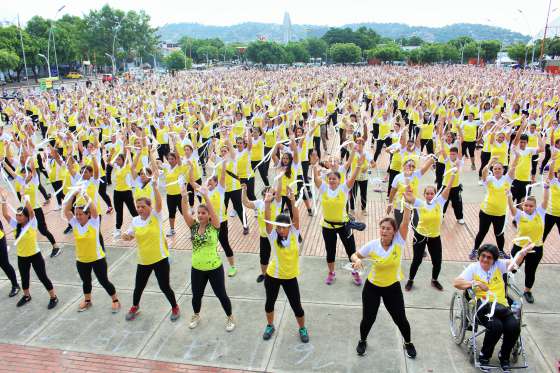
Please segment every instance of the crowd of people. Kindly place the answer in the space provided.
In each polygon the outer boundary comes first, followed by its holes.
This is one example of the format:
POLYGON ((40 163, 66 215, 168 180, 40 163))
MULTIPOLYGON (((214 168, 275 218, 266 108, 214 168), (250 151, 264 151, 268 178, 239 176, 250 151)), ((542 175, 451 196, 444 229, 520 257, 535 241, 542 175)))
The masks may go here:
MULTIPOLYGON (((274 304, 282 286, 297 320, 301 342, 309 342, 298 284, 302 213, 320 216, 326 263, 325 285, 332 285, 336 279, 336 247, 339 238, 353 267, 349 280, 363 288, 363 315, 357 352, 363 356, 381 299, 403 336, 406 355, 416 357, 400 283, 405 278, 400 264, 411 228, 413 259, 404 289, 410 292, 423 257, 429 253, 432 263, 431 285, 440 292, 444 287, 438 279, 442 264, 442 248, 441 229, 448 206, 452 207, 457 224, 464 224, 462 193, 478 193, 478 189, 463 191, 462 176, 476 172, 485 195, 480 207, 478 232, 468 259, 476 261, 454 282, 457 288, 475 287, 486 291, 495 270, 503 274, 511 263, 525 263, 525 301, 535 302, 532 291, 546 239, 555 224, 560 231, 560 187, 557 157, 560 144, 558 80, 542 74, 467 67, 379 67, 312 68, 271 71, 246 70, 194 72, 148 78, 141 82, 79 84, 39 94, 28 93, 20 100, 0 100, 1 117, 0 138, 2 214, 13 230, 21 282, 8 260, 6 237, 1 229, 0 264, 12 284, 10 298, 23 291, 18 307, 31 301, 29 278, 31 265, 50 295, 49 310, 59 302, 39 248, 37 232, 49 240, 53 259, 62 252, 50 230, 40 203, 53 198, 67 224, 64 234, 74 234, 77 271, 82 281, 84 297, 78 311, 86 311, 92 304, 92 270, 112 301, 111 312, 119 312, 121 301, 108 277, 101 223, 103 215, 115 213, 114 239, 135 242, 138 260, 132 304, 125 318, 131 321, 139 316, 141 295, 152 272, 172 308, 170 319, 175 322, 181 315, 169 278, 170 268, 167 238, 174 236, 178 211, 190 230, 192 257, 191 279, 193 295, 190 329, 200 324, 201 301, 208 281, 226 313, 226 331, 233 331, 237 322, 225 287, 226 275, 233 278, 238 271, 227 228, 238 223, 246 236, 250 231, 248 212, 254 210, 258 228, 261 271, 255 279, 266 287, 266 325, 263 338, 268 341, 274 333, 274 304), (385 176, 388 215, 378 223, 378 238, 357 249, 352 229, 365 229, 359 220, 368 214, 372 171, 385 176), (509 211, 518 233, 513 243, 506 248, 504 233, 509 211), (482 243, 492 224, 497 245, 490 248, 482 243), (433 169, 436 182, 420 190, 420 182, 433 169), (365 282, 360 274, 367 259, 372 265, 365 282), (531 194, 537 187, 544 190, 541 203, 531 194), (133 221, 123 228, 125 208, 133 221), (227 261, 226 269, 217 248, 222 247, 227 261), (163 220, 168 219, 170 230, 164 231, 163 220)), ((485 342, 484 359, 489 359, 501 333, 485 342)), ((511 347, 505 343, 500 359, 507 366, 511 347)))

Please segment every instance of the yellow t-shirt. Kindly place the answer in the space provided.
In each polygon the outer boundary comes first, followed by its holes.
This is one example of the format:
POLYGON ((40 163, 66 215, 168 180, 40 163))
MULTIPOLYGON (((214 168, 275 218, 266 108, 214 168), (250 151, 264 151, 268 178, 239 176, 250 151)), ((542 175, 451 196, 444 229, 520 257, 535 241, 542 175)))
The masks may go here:
POLYGON ((503 280, 503 276, 507 271, 507 266, 506 261, 498 259, 491 267, 489 271, 487 272, 482 269, 480 263, 478 262, 470 264, 463 272, 460 277, 469 282, 475 280, 485 284, 489 288, 489 292, 483 291, 479 286, 474 289, 475 294, 478 299, 484 299, 488 296, 488 292, 494 294, 488 298, 490 305, 496 297, 498 303, 508 306, 505 294, 505 285, 503 280))
POLYGON ((131 191, 131 168, 130 164, 125 164, 123 168, 115 164, 114 167, 115 177, 114 175, 115 185, 115 191, 131 191))
POLYGON ((537 150, 533 148, 528 148, 528 147, 523 150, 519 150, 519 156, 515 171, 514 179, 521 181, 528 182, 531 180, 531 176, 532 160, 533 155, 538 154, 537 150))
POLYGON ((556 217, 560 217, 560 183, 558 179, 555 178, 550 181, 550 195, 546 212, 548 214, 556 217))
POLYGON ((299 245, 298 243, 299 231, 292 227, 290 229, 287 239, 283 242, 284 246, 280 246, 277 241, 278 236, 276 230, 273 230, 268 236, 271 247, 271 257, 267 269, 267 275, 274 278, 281 279, 291 279, 297 277, 299 274, 299 245))
POLYGON ((346 212, 346 206, 348 198, 349 189, 345 183, 341 183, 337 189, 331 190, 324 182, 319 190, 321 205, 322 206, 323 216, 322 227, 330 229, 336 229, 342 227, 342 225, 333 224, 327 223, 327 221, 333 223, 343 223, 348 222, 349 218, 346 212))
MULTIPOLYGON (((40 252, 40 249, 37 243, 37 236, 38 224, 35 217, 29 220, 27 224, 21 228, 19 236, 16 237, 16 245, 17 255, 20 257, 29 257, 34 255, 40 252)), ((17 228, 17 223, 15 219, 10 219, 10 226, 15 229, 17 228)))
POLYGON ((443 207, 445 204, 445 199, 440 195, 429 204, 427 202, 416 199, 414 206, 418 214, 419 219, 415 230, 424 237, 440 237, 441 226, 443 218, 443 207))
POLYGON ((166 240, 164 236, 162 225, 162 217, 153 209, 151 214, 145 221, 139 216, 134 217, 132 221, 132 226, 128 233, 130 234, 134 233, 137 244, 138 263, 142 265, 149 265, 160 261, 168 257, 169 253, 166 240))
POLYGON ((486 189, 486 195, 481 205, 481 210, 488 215, 497 216, 503 216, 506 214, 507 204, 507 194, 510 189, 512 181, 508 175, 504 175, 498 180, 490 174, 485 181, 486 189))
POLYGON ((374 285, 380 287, 387 287, 401 280, 404 276, 402 269, 401 262, 402 253, 406 243, 398 231, 394 237, 390 247, 386 251, 382 246, 379 239, 371 241, 358 250, 359 254, 364 257, 368 258, 372 260, 372 266, 367 280, 374 285))
POLYGON ((75 239, 76 253, 76 261, 84 263, 89 263, 104 258, 105 254, 102 249, 99 238, 100 221, 98 216, 96 219, 90 218, 86 225, 82 227, 74 216, 69 222, 73 229, 73 234, 75 239))
MULTIPOLYGON (((530 237, 531 241, 537 246, 542 246, 543 244, 544 223, 546 211, 541 207, 539 205, 531 216, 518 209, 514 218, 517 223, 518 231, 516 237, 530 237)), ((516 246, 523 247, 529 243, 528 239, 516 242, 516 246)))

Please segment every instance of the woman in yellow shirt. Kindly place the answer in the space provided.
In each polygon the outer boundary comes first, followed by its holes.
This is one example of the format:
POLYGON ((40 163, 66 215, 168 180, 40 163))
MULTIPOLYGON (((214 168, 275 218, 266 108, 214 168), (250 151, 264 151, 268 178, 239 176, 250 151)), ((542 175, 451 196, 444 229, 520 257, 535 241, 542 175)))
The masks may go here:
POLYGON ((496 242, 500 252, 500 257, 509 259, 509 257, 504 251, 504 237, 505 223, 507 204, 507 194, 509 193, 515 171, 515 167, 518 161, 518 156, 516 156, 507 174, 504 176, 504 167, 496 158, 492 158, 488 164, 483 170, 482 177, 483 182, 486 188, 486 194, 481 206, 479 214, 479 229, 475 239, 474 246, 469 256, 469 260, 475 260, 477 256, 479 248, 491 225, 493 226, 496 242), (492 168, 492 175, 489 175, 490 168, 492 168))
POLYGON ((285 214, 279 214, 272 222, 271 207, 274 197, 272 193, 267 193, 264 198, 266 231, 271 248, 271 259, 267 269, 264 281, 266 296, 265 308, 267 323, 263 336, 263 340, 269 340, 274 332, 274 308, 280 288, 282 286, 294 313, 299 327, 299 333, 301 342, 305 343, 309 342, 309 336, 305 324, 304 311, 301 305, 299 288, 297 277, 299 273, 299 256, 300 224, 299 211, 295 201, 295 194, 289 188, 288 197, 292 203, 293 215, 293 220, 285 214))
POLYGON ((425 201, 415 198, 413 205, 418 217, 418 222, 414 230, 413 253, 413 260, 410 267, 409 278, 405 286, 405 291, 410 291, 413 286, 415 276, 422 262, 426 247, 430 255, 433 267, 432 272, 431 285, 438 290, 443 291, 443 286, 438 282, 438 277, 441 270, 442 258, 441 227, 443 220, 443 211, 456 177, 456 172, 453 172, 445 188, 438 196, 436 187, 432 186, 425 187, 424 192, 425 201))
MULTIPOLYGON (((99 240, 100 224, 100 220, 95 206, 86 195, 86 200, 87 206, 76 206, 73 213, 73 196, 71 196, 64 207, 64 214, 69 223, 72 227, 75 240, 76 252, 76 264, 78 272, 82 282, 84 298, 79 305, 78 311, 82 312, 88 309, 92 306, 91 296, 92 288, 92 277, 91 275, 92 269, 100 283, 112 299, 112 310, 114 314, 120 309, 120 305, 114 285, 108 280, 106 257, 99 240)), ((79 191, 74 191, 74 196, 79 191)))
POLYGON ((372 266, 362 293, 362 319, 360 325, 360 338, 356 350, 359 356, 363 356, 367 348, 367 337, 376 319, 381 299, 391 317, 399 329, 404 340, 404 347, 408 358, 416 358, 416 349, 411 341, 411 334, 410 325, 406 317, 404 299, 399 280, 403 278, 401 259, 405 248, 414 197, 413 190, 409 186, 404 194, 406 202, 402 220, 399 229, 395 220, 390 217, 383 218, 379 223, 379 238, 368 243, 351 256, 354 270, 364 269, 362 259, 371 260, 372 266))
MULTIPOLYGON (((15 296, 20 292, 20 287, 17 281, 16 273, 12 265, 10 264, 8 254, 8 248, 4 228, 0 220, 0 268, 5 272, 6 276, 10 281, 12 286, 9 296, 10 298, 15 296)), ((0 204, 5 204, 7 200, 7 197, 4 192, 0 198, 0 204)))
POLYGON ((50 299, 47 308, 52 309, 59 303, 52 283, 47 275, 44 260, 37 242, 38 223, 28 197, 24 197, 25 203, 25 207, 21 207, 16 210, 15 220, 10 214, 7 205, 7 191, 1 190, 1 197, 2 213, 4 217, 15 231, 15 244, 17 252, 18 266, 24 296, 20 299, 16 305, 20 307, 32 300, 29 289, 30 285, 30 270, 32 265, 38 278, 49 293, 50 299))
POLYGON ((177 153, 173 152, 167 155, 167 163, 162 166, 163 171, 166 193, 167 207, 168 209, 170 229, 165 236, 169 237, 175 235, 175 218, 177 210, 182 214, 181 199, 181 187, 184 183, 184 168, 181 163, 181 160, 177 153))
POLYGON ((136 273, 135 285, 133 295, 133 304, 126 316, 126 320, 131 321, 137 317, 140 311, 139 306, 141 297, 151 275, 152 271, 155 273, 160 289, 166 297, 172 308, 170 318, 171 321, 176 321, 180 316, 179 306, 177 304, 175 295, 170 285, 170 270, 168 245, 162 227, 163 223, 162 210, 162 199, 157 184, 157 178, 153 178, 154 202, 154 206, 152 206, 152 201, 145 197, 141 197, 135 201, 138 215, 132 219, 131 226, 126 234, 121 235, 123 240, 128 241, 135 239, 137 244, 138 263, 136 273))
MULTIPOLYGON (((313 168, 314 178, 314 182, 319 194, 318 197, 320 199, 323 213, 322 230, 322 234, 325 245, 328 273, 325 283, 330 286, 335 280, 335 263, 337 240, 337 234, 342 242, 349 260, 356 250, 355 241, 351 228, 348 225, 349 217, 346 210, 346 206, 348 202, 350 190, 353 188, 357 175, 361 171, 361 167, 354 167, 351 176, 343 183, 341 183, 341 175, 335 171, 330 171, 327 175, 327 182, 323 183, 317 164, 317 156, 313 153, 311 161, 313 168)), ((362 281, 357 271, 353 271, 352 274, 353 281, 356 286, 360 286, 362 281)), ((366 159, 363 153, 358 160, 358 164, 363 164, 366 159)))
POLYGON ((131 216, 134 217, 138 215, 135 208, 132 190, 132 182, 131 163, 130 148, 127 148, 125 154, 120 153, 115 156, 111 152, 110 155, 109 162, 112 166, 114 174, 114 181, 113 202, 116 213, 116 219, 114 237, 118 239, 121 235, 121 229, 123 221, 123 214, 124 206, 125 204, 131 216))

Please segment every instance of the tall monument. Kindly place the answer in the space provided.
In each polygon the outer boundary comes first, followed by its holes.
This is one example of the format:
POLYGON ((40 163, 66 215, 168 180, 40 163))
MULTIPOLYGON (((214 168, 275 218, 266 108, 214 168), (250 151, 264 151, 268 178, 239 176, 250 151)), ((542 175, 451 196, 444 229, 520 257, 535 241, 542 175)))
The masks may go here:
POLYGON ((283 22, 283 30, 284 34, 283 35, 283 40, 284 44, 286 44, 291 41, 293 37, 292 32, 291 22, 289 13, 285 11, 283 22))

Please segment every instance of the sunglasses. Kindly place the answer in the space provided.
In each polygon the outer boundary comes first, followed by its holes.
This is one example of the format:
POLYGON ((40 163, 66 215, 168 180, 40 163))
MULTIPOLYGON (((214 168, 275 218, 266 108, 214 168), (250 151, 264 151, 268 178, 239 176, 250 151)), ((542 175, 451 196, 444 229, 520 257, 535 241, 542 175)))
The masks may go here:
POLYGON ((493 256, 488 254, 481 254, 480 257, 482 259, 493 260, 493 256))

